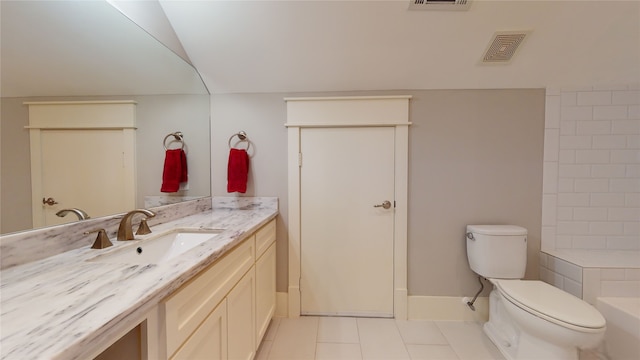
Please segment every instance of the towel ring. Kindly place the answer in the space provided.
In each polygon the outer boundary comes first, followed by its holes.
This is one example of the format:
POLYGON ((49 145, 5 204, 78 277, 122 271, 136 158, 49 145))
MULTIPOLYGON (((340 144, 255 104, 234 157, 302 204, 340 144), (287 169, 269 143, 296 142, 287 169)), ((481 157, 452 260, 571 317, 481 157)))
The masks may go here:
POLYGON ((172 136, 175 138, 168 143, 170 144, 176 141, 181 143, 181 148, 179 149, 184 149, 185 144, 184 139, 183 133, 179 131, 177 132, 171 133, 165 136, 164 140, 163 141, 163 145, 165 150, 168 150, 167 143, 167 139, 172 136))
POLYGON ((251 143, 248 139, 246 132, 242 131, 239 132, 233 135, 229 138, 228 144, 229 148, 233 148, 231 144, 232 139, 237 136, 238 137, 240 142, 247 142, 247 148, 244 150, 248 151, 250 147, 251 143))

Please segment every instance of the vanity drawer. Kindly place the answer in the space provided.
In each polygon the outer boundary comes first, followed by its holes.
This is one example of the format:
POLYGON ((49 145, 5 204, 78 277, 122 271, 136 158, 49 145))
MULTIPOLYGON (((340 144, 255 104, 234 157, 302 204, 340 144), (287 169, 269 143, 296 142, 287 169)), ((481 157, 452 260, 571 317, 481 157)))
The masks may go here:
POLYGON ((253 265, 255 261, 255 239, 252 235, 241 244, 202 272, 165 300, 163 304, 165 313, 167 354, 170 357, 207 317, 212 310, 220 303, 234 286, 253 265))
POLYGON ((276 239, 276 219, 273 219, 256 232, 256 258, 259 258, 269 247, 276 239))

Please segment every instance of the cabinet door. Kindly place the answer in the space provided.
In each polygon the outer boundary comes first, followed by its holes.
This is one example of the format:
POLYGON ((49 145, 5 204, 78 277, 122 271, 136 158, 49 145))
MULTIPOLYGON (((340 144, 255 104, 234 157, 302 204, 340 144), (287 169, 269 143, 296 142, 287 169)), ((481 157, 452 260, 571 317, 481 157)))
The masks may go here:
POLYGON ((256 258, 259 258, 269 247, 276 239, 276 221, 277 220, 273 219, 256 232, 256 258))
POLYGON ((167 354, 173 354, 181 345, 197 328, 206 317, 227 295, 237 284, 249 270, 252 270, 255 262, 255 243, 253 237, 250 238, 217 261, 210 267, 202 272, 195 278, 190 281, 164 301, 163 305, 165 311, 167 354))
POLYGON ((256 350, 259 345, 264 335, 275 312, 276 304, 276 253, 275 242, 273 242, 263 255, 256 261, 256 350))
POLYGON ((191 336, 175 354, 170 360, 185 359, 183 360, 205 359, 209 360, 227 359, 227 303, 224 299, 208 316, 205 320, 191 336))
POLYGON ((255 351, 255 269, 253 266, 227 296, 227 317, 228 355, 230 360, 250 360, 254 358, 255 351))

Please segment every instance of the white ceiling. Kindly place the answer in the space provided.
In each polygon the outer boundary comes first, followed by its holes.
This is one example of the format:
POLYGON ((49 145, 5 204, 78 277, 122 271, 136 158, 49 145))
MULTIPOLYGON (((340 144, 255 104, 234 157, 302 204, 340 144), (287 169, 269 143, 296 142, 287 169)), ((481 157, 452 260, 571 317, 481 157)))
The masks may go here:
POLYGON ((199 76, 190 65, 131 21, 107 2, 101 1, 29 1, 1 0, 0 5, 1 53, 0 92, 3 97, 132 95, 169 94, 207 94, 199 76))
POLYGON ((469 11, 408 11, 409 0, 377 1, 193 1, 159 0, 188 55, 213 93, 415 89, 572 87, 640 82, 640 1, 583 0, 579 1, 500 1, 474 0, 469 11), (501 30, 534 30, 509 65, 480 65, 479 61, 494 32, 501 30))

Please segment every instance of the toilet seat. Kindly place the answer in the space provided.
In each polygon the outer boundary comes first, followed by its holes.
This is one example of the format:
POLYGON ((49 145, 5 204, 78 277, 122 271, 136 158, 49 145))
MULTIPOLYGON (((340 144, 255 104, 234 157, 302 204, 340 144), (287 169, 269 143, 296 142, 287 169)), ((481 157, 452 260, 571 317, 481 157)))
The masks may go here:
POLYGON ((491 279, 505 299, 525 311, 551 322, 564 327, 584 332, 595 332, 600 331, 607 325, 604 317, 592 306, 584 301, 569 294, 553 286, 541 281, 509 280, 503 280, 491 279))

